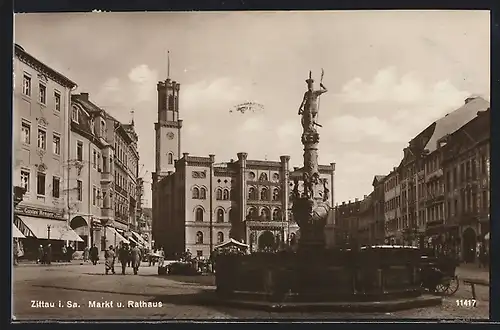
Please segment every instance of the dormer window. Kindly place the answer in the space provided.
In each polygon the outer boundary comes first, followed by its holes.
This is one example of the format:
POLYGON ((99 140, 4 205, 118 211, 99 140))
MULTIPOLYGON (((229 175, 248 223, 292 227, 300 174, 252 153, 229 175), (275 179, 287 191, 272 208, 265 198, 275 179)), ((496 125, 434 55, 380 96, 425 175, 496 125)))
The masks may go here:
POLYGON ((105 135, 106 131, 106 124, 104 120, 101 120, 101 137, 103 137, 104 138, 106 134, 105 135))
POLYGON ((95 126, 95 122, 93 118, 91 118, 90 121, 90 130, 92 134, 95 134, 95 129, 94 131, 95 126))
POLYGON ((72 121, 76 123, 79 123, 79 112, 77 107, 73 107, 72 110, 72 121))

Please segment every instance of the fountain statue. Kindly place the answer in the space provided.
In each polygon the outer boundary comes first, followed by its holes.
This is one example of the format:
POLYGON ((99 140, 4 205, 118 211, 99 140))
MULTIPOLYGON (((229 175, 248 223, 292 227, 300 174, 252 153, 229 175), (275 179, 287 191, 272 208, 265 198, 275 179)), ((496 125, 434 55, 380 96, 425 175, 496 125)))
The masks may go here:
POLYGON ((304 250, 313 249, 324 248, 325 243, 324 230, 330 207, 328 200, 323 197, 327 191, 323 192, 324 186, 320 180, 318 165, 318 154, 319 134, 316 127, 320 126, 317 122, 317 118, 319 107, 319 99, 322 94, 328 91, 320 81, 320 90, 314 90, 314 83, 311 72, 309 72, 309 77, 306 81, 308 89, 304 94, 303 100, 299 109, 299 113, 303 129, 301 140, 304 147, 303 165, 303 193, 298 192, 298 182, 295 182, 294 193, 292 199, 293 204, 292 211, 294 218, 297 222, 301 230, 300 248, 304 250))

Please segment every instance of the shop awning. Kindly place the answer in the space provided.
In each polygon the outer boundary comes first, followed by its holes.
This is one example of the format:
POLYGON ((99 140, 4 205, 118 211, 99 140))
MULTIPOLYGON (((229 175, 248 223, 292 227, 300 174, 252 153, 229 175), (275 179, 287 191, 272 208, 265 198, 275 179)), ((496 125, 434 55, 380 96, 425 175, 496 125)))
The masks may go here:
POLYGON ((134 243, 138 246, 142 246, 142 244, 132 237, 129 237, 128 239, 129 241, 134 243))
POLYGON ((68 241, 74 241, 83 242, 83 239, 67 225, 66 221, 33 217, 25 216, 16 216, 16 220, 18 219, 21 221, 16 224, 24 235, 34 237, 40 239, 46 239, 68 241), (50 231, 50 237, 48 236, 50 231))
POLYGON ((215 246, 214 249, 218 249, 224 247, 233 246, 237 246, 245 249, 249 247, 249 245, 242 243, 232 238, 230 240, 226 242, 215 246))
POLYGON ((116 245, 120 243, 121 242, 128 244, 130 242, 125 238, 112 227, 106 227, 106 244, 107 246, 112 245, 116 245), (115 236, 116 238, 116 243, 115 240, 115 236))
POLYGON ((146 246, 148 245, 147 241, 143 238, 142 239, 141 235, 133 231, 131 231, 132 234, 137 241, 143 245, 146 246))
POLYGON ((13 224, 13 238, 25 238, 26 236, 19 230, 15 224, 13 224))

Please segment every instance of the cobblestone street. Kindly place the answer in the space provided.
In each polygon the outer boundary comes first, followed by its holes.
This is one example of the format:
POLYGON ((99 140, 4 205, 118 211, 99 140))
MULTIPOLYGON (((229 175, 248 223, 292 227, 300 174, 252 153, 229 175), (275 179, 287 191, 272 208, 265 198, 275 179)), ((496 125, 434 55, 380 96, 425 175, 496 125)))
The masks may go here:
MULTIPOLYGON (((127 268, 127 275, 104 275, 104 264, 95 265, 74 265, 51 266, 25 265, 14 268, 13 304, 15 320, 35 320, 120 319, 146 319, 150 320, 181 319, 323 319, 358 318, 370 319, 379 318, 422 318, 445 319, 453 318, 466 319, 486 319, 489 314, 489 296, 488 289, 483 287, 476 288, 478 301, 477 308, 457 307, 456 299, 471 298, 470 288, 461 284, 460 290, 452 297, 444 299, 443 306, 379 314, 329 313, 271 313, 259 311, 205 306, 199 299, 201 293, 215 289, 205 277, 198 281, 194 278, 171 277, 165 276, 161 277, 156 275, 157 268, 144 266, 140 270, 137 276, 131 275, 131 269, 127 268), (129 301, 140 302, 161 303, 161 307, 126 307, 129 301), (89 307, 91 301, 100 302, 113 302, 113 307, 89 307), (32 307, 32 301, 54 303, 56 307, 32 307), (68 301, 76 307, 67 307, 68 301), (117 306, 121 302, 125 307, 117 306), (59 300, 63 307, 59 307, 59 300)), ((487 277, 488 273, 472 269, 463 270, 459 269, 457 273, 487 277)))

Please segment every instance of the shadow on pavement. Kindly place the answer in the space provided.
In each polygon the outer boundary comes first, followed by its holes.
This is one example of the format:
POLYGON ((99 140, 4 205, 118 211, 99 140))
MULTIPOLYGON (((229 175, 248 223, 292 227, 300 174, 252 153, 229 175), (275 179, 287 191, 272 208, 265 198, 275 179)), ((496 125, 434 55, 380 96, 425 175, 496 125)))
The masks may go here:
POLYGON ((179 275, 154 275, 155 277, 162 278, 181 283, 202 286, 215 286, 215 276, 211 275, 197 275, 193 276, 179 275))
POLYGON ((77 288, 73 288, 60 286, 50 285, 33 285, 33 287, 45 288, 52 289, 69 290, 71 291, 88 292, 103 293, 121 295, 143 296, 154 296, 154 295, 142 293, 126 292, 120 292, 104 290, 91 289, 77 288))

